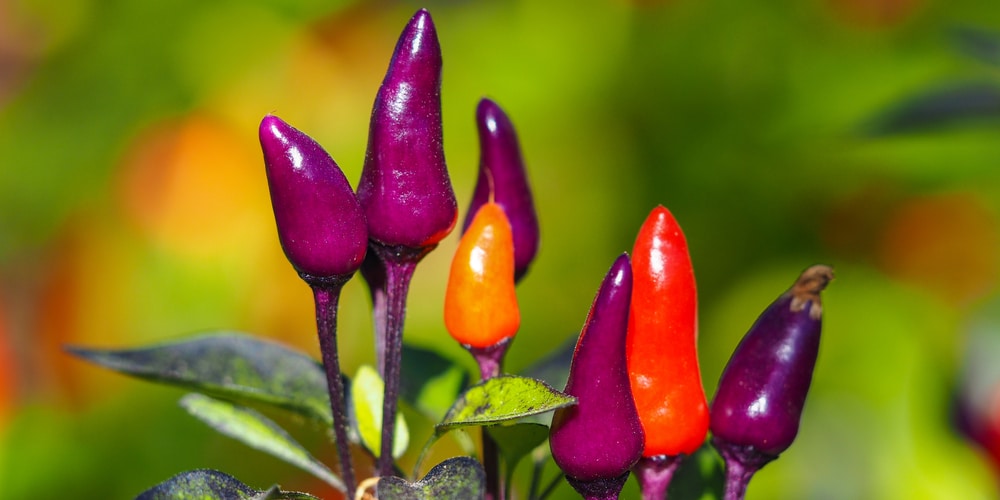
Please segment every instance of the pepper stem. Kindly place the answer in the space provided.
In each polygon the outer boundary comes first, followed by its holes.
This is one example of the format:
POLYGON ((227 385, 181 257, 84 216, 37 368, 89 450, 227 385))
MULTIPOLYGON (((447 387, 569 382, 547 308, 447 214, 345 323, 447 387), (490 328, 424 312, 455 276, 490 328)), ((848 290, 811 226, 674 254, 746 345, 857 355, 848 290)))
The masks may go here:
POLYGON ((711 442, 725 461, 725 475, 724 500, 743 500, 745 496, 747 487, 753 475, 764 465, 778 457, 761 453, 752 446, 741 446, 725 443, 714 437, 711 442))
POLYGON ((402 338, 407 295, 410 283, 417 264, 434 246, 417 249, 401 247, 388 247, 374 243, 369 246, 382 261, 384 266, 386 290, 385 327, 380 330, 376 324, 376 334, 385 336, 381 344, 384 349, 384 370, 383 375, 385 386, 383 400, 381 444, 378 460, 377 469, 380 476, 396 476, 392 453, 394 441, 394 433, 400 384, 402 355, 402 338))
POLYGON ((643 500, 661 500, 666 498, 669 485, 682 460, 682 456, 659 455, 652 457, 643 457, 634 468, 641 490, 643 500))
POLYGON ((578 480, 566 475, 567 482, 586 500, 617 500, 625 483, 629 476, 630 472, 626 471, 623 475, 610 479, 601 479, 589 481, 578 480))
POLYGON ((354 491, 356 486, 347 431, 347 414, 344 388, 340 370, 336 336, 337 324, 336 324, 338 304, 342 288, 347 279, 333 280, 320 283, 311 283, 314 295, 318 337, 326 374, 336 442, 343 480, 348 492, 354 491))

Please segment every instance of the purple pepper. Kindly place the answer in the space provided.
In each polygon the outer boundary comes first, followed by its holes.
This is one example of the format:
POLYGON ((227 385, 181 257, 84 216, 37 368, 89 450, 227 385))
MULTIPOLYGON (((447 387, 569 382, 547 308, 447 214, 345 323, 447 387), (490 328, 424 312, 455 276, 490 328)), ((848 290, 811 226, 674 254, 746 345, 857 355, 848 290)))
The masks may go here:
POLYGON ((741 341, 723 372, 710 410, 710 427, 713 434, 713 443, 725 460, 727 468, 727 499, 742 498, 747 484, 754 472, 788 448, 796 437, 803 407, 811 381, 819 347, 822 311, 820 293, 833 278, 833 269, 824 265, 815 265, 805 270, 791 288, 779 297, 764 311, 741 341))
POLYGON ((440 96, 442 60, 436 30, 429 13, 422 8, 412 18, 400 37, 385 77, 376 97, 371 117, 368 148, 358 188, 358 197, 368 219, 369 236, 373 241, 389 247, 423 248, 435 245, 451 231, 457 219, 457 205, 444 159, 440 96))
POLYGON ((376 97, 371 117, 368 148, 358 188, 358 198, 367 219, 371 254, 363 269, 373 300, 378 364, 385 383, 382 438, 377 467, 381 476, 395 475, 391 453, 400 377, 403 326, 408 288, 417 263, 453 229, 457 219, 457 205, 444 159, 440 97, 442 60, 435 27, 429 13, 422 8, 411 19, 401 34, 385 77, 376 97))
POLYGON ((514 240, 515 264, 515 281, 519 281, 525 274, 538 251, 539 243, 539 227, 525 168, 514 126, 499 105, 486 97, 479 102, 476 118, 481 152, 478 179, 463 227, 463 232, 467 229, 479 208, 492 198, 504 211, 511 223, 514 240))
POLYGON ((555 412, 550 433, 550 446, 554 460, 565 473, 569 482, 587 499, 617 498, 630 470, 641 457, 644 444, 644 435, 632 395, 626 360, 626 337, 632 287, 631 267, 627 255, 623 254, 616 260, 604 280, 594 301, 576 347, 565 392, 577 398, 578 404, 555 412))
POLYGON ((299 274, 308 282, 347 278, 354 274, 362 263, 366 254, 368 234, 365 217, 346 177, 327 152, 310 137, 273 115, 267 115, 260 124, 259 137, 264 156, 267 177, 280 243, 288 259, 299 274))
POLYGON ((355 483, 347 430, 347 414, 339 363, 336 335, 336 321, 339 298, 343 286, 358 269, 365 259, 368 242, 367 226, 363 211, 344 174, 321 146, 308 136, 273 115, 268 115, 260 122, 259 135, 280 243, 288 259, 299 274, 312 287, 316 309, 317 330, 325 372, 342 475, 347 492, 354 491, 355 483))

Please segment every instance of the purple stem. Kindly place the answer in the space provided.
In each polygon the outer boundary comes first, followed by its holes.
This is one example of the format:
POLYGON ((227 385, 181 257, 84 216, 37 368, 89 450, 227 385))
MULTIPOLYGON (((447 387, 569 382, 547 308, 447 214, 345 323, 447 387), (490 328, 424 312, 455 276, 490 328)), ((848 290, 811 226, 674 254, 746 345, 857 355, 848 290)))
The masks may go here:
POLYGON ((713 438, 712 443, 715 447, 725 462, 725 479, 724 500, 743 500, 749 483, 754 474, 770 461, 774 460, 776 456, 768 455, 761 453, 752 446, 742 446, 726 443, 717 438, 713 438))
POLYGON ((662 500, 666 498, 669 485, 677 469, 682 461, 682 456, 676 456, 660 455, 660 456, 642 458, 639 463, 634 467, 641 490, 643 500, 662 500))
POLYGON ((382 416, 381 446, 377 469, 380 476, 391 476, 396 475, 392 454, 394 439, 394 425, 397 411, 402 359, 402 338, 408 289, 417 264, 433 247, 413 249, 402 247, 387 247, 373 242, 369 250, 376 252, 383 262, 386 275, 386 297, 384 343, 384 381, 385 385, 382 416))
POLYGON ((342 288, 346 280, 337 280, 319 284, 312 284, 316 311, 317 331, 327 380, 336 444, 341 465, 343 480, 349 495, 356 490, 356 486, 347 431, 347 414, 343 383, 339 364, 336 334, 336 324, 338 303, 342 288))

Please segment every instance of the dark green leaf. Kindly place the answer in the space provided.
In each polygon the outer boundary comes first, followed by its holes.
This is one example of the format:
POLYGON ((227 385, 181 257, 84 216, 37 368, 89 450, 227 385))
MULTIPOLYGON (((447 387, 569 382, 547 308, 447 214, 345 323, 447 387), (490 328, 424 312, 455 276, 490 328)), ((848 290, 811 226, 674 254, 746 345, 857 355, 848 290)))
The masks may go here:
POLYGON ((271 420, 256 411, 193 392, 181 399, 180 404, 187 411, 221 433, 253 448, 272 455, 296 466, 318 477, 342 492, 346 491, 343 482, 322 463, 310 455, 308 451, 271 420))
POLYGON ((962 51, 979 60, 985 63, 1000 67, 1000 33, 971 27, 962 27, 954 30, 953 33, 954 38, 962 51))
POLYGON ((485 428, 496 444, 504 458, 508 471, 512 471, 522 458, 544 442, 548 438, 549 430, 547 426, 535 423, 518 423, 520 424, 490 426, 485 428))
POLYGON ((679 500, 711 500, 723 498, 724 480, 724 468, 721 460, 716 453, 709 445, 705 444, 692 455, 685 458, 676 471, 669 487, 668 498, 679 500))
POLYGON ((507 375, 486 380, 472 387, 459 398, 442 421, 435 427, 439 434, 458 427, 476 425, 489 425, 513 420, 550 411, 575 404, 576 399, 552 388, 543 382, 532 378, 507 375))
POLYGON ((137 496, 135 500, 304 500, 317 498, 307 494, 292 492, 282 492, 276 485, 265 491, 255 490, 229 475, 218 471, 206 469, 200 469, 180 473, 144 492, 137 496))
POLYGON ((874 125, 870 127, 869 134, 873 136, 881 136, 942 128, 946 126, 966 124, 988 119, 995 120, 1000 119, 1000 87, 991 82, 967 82, 922 92, 904 101, 877 119, 874 125))
POLYGON ((332 419, 325 375, 321 366, 312 358, 279 344, 240 333, 218 333, 141 348, 122 350, 104 350, 70 347, 66 351, 87 361, 127 374, 154 381, 188 388, 197 391, 283 407, 332 426, 332 419))
POLYGON ((469 457, 456 457, 447 460, 433 467, 421 481, 410 483, 399 477, 384 477, 379 480, 376 490, 379 499, 388 500, 420 500, 475 499, 484 497, 485 472, 479 462, 469 457))
POLYGON ((434 421, 440 421, 454 402, 459 393, 466 387, 469 381, 469 375, 463 367, 431 350, 403 344, 402 373, 405 374, 400 383, 400 397, 415 408, 428 416, 434 421))

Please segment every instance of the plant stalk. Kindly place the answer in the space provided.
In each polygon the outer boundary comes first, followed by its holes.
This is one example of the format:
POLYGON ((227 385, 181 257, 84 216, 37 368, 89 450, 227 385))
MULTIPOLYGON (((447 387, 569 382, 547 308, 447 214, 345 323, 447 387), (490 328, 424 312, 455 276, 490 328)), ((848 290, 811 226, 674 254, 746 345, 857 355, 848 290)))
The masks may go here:
POLYGON ((653 457, 643 458, 634 468, 641 490, 643 500, 662 500, 666 498, 669 485, 682 460, 682 456, 675 456, 661 455, 653 457))
POLYGON ((376 334, 384 334, 384 371, 383 375, 385 386, 383 401, 381 441, 377 469, 380 476, 391 476, 396 474, 392 453, 394 441, 394 425, 396 417, 400 384, 402 356, 402 338, 407 296, 410 283, 417 264, 433 247, 414 249, 398 247, 388 247, 372 243, 370 250, 376 252, 383 262, 385 272, 386 294, 385 327, 381 331, 376 324, 376 334))
POLYGON ((346 279, 319 284, 312 284, 316 311, 317 329, 323 361, 327 379, 336 445, 341 466, 341 474, 348 493, 355 491, 356 486, 347 431, 347 413, 344 388, 340 370, 336 336, 337 324, 337 312, 340 294, 346 279))

